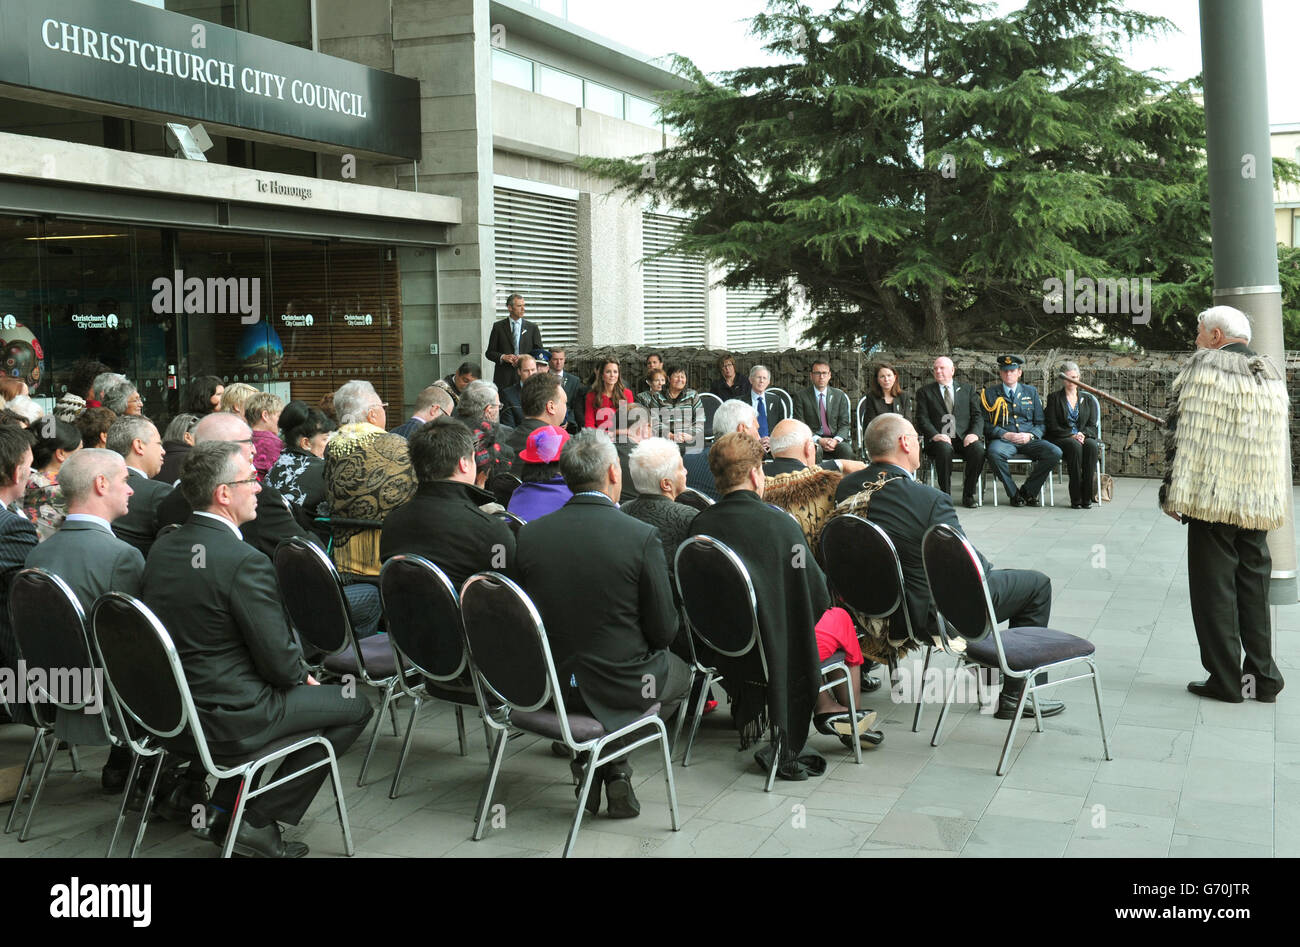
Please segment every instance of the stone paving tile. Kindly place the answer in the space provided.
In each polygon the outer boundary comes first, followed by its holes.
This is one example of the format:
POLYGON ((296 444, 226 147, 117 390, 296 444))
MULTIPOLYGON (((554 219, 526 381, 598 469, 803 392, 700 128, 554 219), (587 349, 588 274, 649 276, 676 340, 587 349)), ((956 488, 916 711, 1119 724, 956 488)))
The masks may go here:
POLYGON ((1073 824, 1054 824, 1035 819, 1019 818, 989 813, 980 820, 959 854, 962 858, 1008 857, 1057 858, 1062 856, 1072 836, 1073 824))
POLYGON ((986 810, 987 816, 999 816, 1058 823, 1075 823, 1085 799, 1083 795, 1071 795, 1003 787, 996 794, 986 810))
POLYGON ((1271 844, 1273 837, 1273 810, 1269 808, 1201 801, 1184 797, 1180 803, 1175 829, 1178 834, 1233 840, 1262 845, 1271 844))

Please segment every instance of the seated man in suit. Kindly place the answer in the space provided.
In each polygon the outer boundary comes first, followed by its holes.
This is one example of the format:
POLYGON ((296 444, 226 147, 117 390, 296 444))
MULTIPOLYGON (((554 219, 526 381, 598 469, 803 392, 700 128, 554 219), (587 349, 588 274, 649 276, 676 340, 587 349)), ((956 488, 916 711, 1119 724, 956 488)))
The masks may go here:
MULTIPOLYGON (((609 732, 630 724, 657 703, 665 720, 687 695, 692 676, 687 664, 667 649, 677 633, 678 621, 658 529, 621 513, 616 505, 622 475, 615 447, 604 432, 586 428, 570 441, 560 458, 561 471, 574 496, 562 509, 525 525, 519 534, 516 572, 544 621, 568 710, 593 715, 609 732), (575 594, 600 590, 601 608, 573 608, 575 594), (576 590, 574 576, 582 577, 576 590)), ((611 818, 631 818, 641 811, 630 782, 631 763, 625 758, 606 765, 601 773, 611 818)), ((594 782, 587 805, 592 814, 598 811, 601 798, 594 782)), ((575 777, 583 774, 582 762, 574 761, 575 777)))
POLYGON ((394 429, 391 433, 408 439, 426 423, 438 417, 449 417, 454 409, 454 401, 451 395, 440 385, 430 385, 421 391, 417 397, 413 416, 401 425, 394 429))
POLYGON ((552 373, 536 373, 525 382, 520 394, 520 408, 523 415, 503 443, 517 455, 526 448, 528 436, 535 430, 549 425, 563 427, 565 418, 569 412, 568 401, 562 381, 552 373))
MULTIPOLYGON (((758 416, 753 406, 745 401, 732 399, 723 403, 714 413, 713 428, 715 440, 730 433, 742 433, 759 440, 758 416)), ((687 453, 684 460, 687 472, 687 487, 704 494, 715 501, 720 497, 710 466, 709 453, 704 451, 687 453)))
MULTIPOLYGON (((194 511, 183 526, 155 543, 145 567, 141 598, 160 619, 174 641, 208 741, 217 756, 248 755, 283 737, 321 731, 340 757, 364 730, 374 710, 366 699, 339 686, 320 686, 312 677, 284 617, 271 562, 241 539, 240 527, 254 518, 259 489, 255 468, 240 443, 206 442, 194 446, 182 469, 181 488, 194 511), (203 552, 203 568, 195 568, 196 548, 203 552)), ((249 802, 233 850, 243 856, 300 857, 308 852, 305 843, 283 841, 277 821, 298 824, 330 770, 323 766, 249 802)), ((241 780, 220 780, 213 794, 207 829, 213 842, 222 843, 241 780)), ((289 773, 324 758, 322 748, 313 745, 284 758, 278 772, 289 773)))
POLYGON ((458 592, 468 577, 479 571, 493 570, 505 572, 513 568, 516 537, 507 525, 479 508, 494 501, 492 495, 475 486, 475 436, 460 423, 445 417, 428 423, 409 440, 412 463, 419 483, 415 496, 386 516, 381 534, 380 555, 383 562, 399 554, 415 554, 429 560, 445 572, 458 592))
POLYGON ((522 386, 530 378, 538 373, 537 362, 533 355, 520 355, 516 364, 517 379, 515 383, 500 390, 501 407, 500 412, 500 423, 512 429, 522 422, 525 416, 521 403, 522 386))
POLYGON ((560 379, 566 396, 568 405, 563 425, 571 434, 576 432, 576 424, 573 413, 575 404, 580 404, 582 385, 580 379, 573 373, 566 370, 567 352, 562 346, 550 349, 550 373, 560 379))
POLYGON ((816 437, 819 449, 824 455, 840 459, 852 459, 852 445, 851 408, 846 392, 830 387, 831 373, 829 363, 822 359, 813 363, 810 372, 811 386, 797 392, 794 398, 794 414, 796 419, 802 421, 812 429, 816 437))
POLYGON ((759 364, 752 367, 749 374, 750 391, 747 399, 756 412, 759 435, 765 451, 769 450, 769 441, 771 430, 776 424, 785 419, 785 403, 777 393, 768 391, 771 378, 769 369, 763 365, 759 364))
POLYGON ((960 457, 964 461, 963 506, 970 509, 977 506, 976 489, 985 458, 985 447, 982 437, 984 425, 977 389, 954 383, 954 363, 945 355, 934 360, 932 370, 935 381, 922 386, 916 393, 916 423, 923 438, 923 450, 934 466, 939 491, 950 493, 953 455, 960 457))
POLYGON ((984 412, 985 429, 988 439, 987 458, 1006 491, 1012 506, 1041 506, 1040 491, 1062 456, 1061 449, 1044 438, 1045 428, 1044 411, 1037 392, 1032 386, 1020 383, 1023 359, 1014 355, 1003 355, 997 360, 1001 381, 988 386, 981 393, 981 406, 984 412), (1034 464, 1018 491, 1009 471, 1008 460, 1018 453, 1033 460, 1034 464))
MULTIPOLYGON (((26 430, 15 425, 0 424, 0 668, 16 674, 18 656, 17 644, 11 628, 8 604, 8 591, 12 576, 24 567, 27 556, 38 544, 38 536, 34 526, 27 517, 13 512, 11 506, 22 499, 31 474, 33 438, 26 430)), ((26 708, 11 705, 9 709, 17 722, 29 722, 29 715, 26 708)))
MULTIPOLYGON (((949 496, 914 479, 921 462, 920 439, 910 421, 900 415, 888 414, 874 418, 864 434, 871 463, 865 472, 865 483, 873 485, 883 480, 884 485, 870 493, 863 492, 851 507, 840 506, 840 512, 855 512, 884 529, 896 547, 904 575, 906 604, 913 629, 920 634, 938 635, 937 612, 931 598, 921 554, 923 536, 932 525, 943 523, 962 530, 949 496)), ((997 621, 1009 620, 1011 627, 1032 626, 1047 627, 1050 619, 1051 581, 1044 573, 1030 570, 996 569, 980 555, 997 621)), ((1022 679, 1006 679, 995 716, 999 719, 1013 718, 1024 684, 1022 679)), ((1036 697, 1042 716, 1059 715, 1064 709, 1063 702, 1036 697)), ((1033 716, 1033 708, 1026 704, 1024 716, 1033 716)))
POLYGON ((133 492, 127 513, 114 522, 113 529, 117 536, 147 556, 161 525, 158 521, 159 506, 173 489, 166 484, 152 479, 161 469, 165 452, 162 439, 155 425, 145 417, 137 415, 124 415, 115 420, 107 433, 106 449, 116 452, 125 459, 133 492))

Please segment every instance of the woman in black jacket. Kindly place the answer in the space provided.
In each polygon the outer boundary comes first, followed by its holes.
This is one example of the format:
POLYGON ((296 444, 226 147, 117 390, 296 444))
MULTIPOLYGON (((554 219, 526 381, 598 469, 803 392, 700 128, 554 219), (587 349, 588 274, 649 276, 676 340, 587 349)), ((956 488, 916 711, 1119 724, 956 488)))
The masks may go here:
POLYGON ((1075 509, 1089 509, 1095 494, 1095 474, 1099 451, 1099 434, 1097 405, 1093 398, 1084 394, 1073 382, 1079 380, 1080 372, 1076 363, 1068 361, 1060 365, 1060 371, 1068 380, 1063 380, 1061 389, 1050 394, 1045 407, 1045 438, 1060 448, 1068 471, 1071 507, 1075 509))
POLYGON ((317 529, 314 519, 326 495, 324 449, 337 425, 320 410, 296 399, 284 406, 279 421, 284 450, 267 473, 266 483, 278 491, 296 507, 295 515, 303 522, 317 529))
POLYGON ((863 410, 863 429, 877 416, 887 413, 897 413, 909 419, 912 419, 912 407, 909 396, 903 392, 899 383, 896 370, 890 364, 879 364, 875 369, 870 384, 870 394, 863 410))

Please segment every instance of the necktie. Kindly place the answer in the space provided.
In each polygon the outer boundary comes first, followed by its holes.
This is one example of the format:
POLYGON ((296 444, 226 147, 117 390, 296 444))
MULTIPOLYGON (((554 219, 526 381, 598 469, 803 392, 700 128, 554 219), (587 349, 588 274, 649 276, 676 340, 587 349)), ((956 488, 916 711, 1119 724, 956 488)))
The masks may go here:
POLYGON ((760 436, 765 437, 769 436, 769 432, 768 421, 765 408, 765 398, 760 395, 757 400, 757 405, 758 425, 760 436))
POLYGON ((519 354, 521 324, 522 320, 512 320, 512 329, 514 349, 514 354, 519 354))
POLYGON ((951 389, 950 387, 945 385, 943 388, 943 396, 946 412, 951 415, 954 410, 954 404, 951 389))
POLYGON ((821 427, 821 434, 824 436, 830 436, 830 431, 827 420, 825 401, 825 396, 822 392, 818 394, 819 408, 819 416, 821 427))

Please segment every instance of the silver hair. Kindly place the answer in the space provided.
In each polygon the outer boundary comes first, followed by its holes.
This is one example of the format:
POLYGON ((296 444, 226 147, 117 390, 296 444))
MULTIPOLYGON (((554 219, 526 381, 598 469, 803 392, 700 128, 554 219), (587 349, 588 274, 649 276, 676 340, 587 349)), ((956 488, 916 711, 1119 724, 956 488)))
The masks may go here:
POLYGON ((251 429, 242 417, 231 412, 216 412, 202 418, 193 430, 196 445, 205 442, 227 442, 247 439, 251 437, 251 429))
POLYGON ((111 476, 124 470, 125 464, 122 455, 112 450, 96 448, 83 448, 72 453, 60 468, 58 476, 59 487, 68 504, 77 504, 90 497, 94 481, 99 476, 111 476))
POLYGON ((1072 361, 1067 360, 1060 363, 1058 370, 1058 374, 1063 374, 1072 371, 1080 371, 1078 364, 1072 361))
POLYGON ((1207 331, 1217 328, 1227 337, 1244 339, 1248 344, 1252 339, 1252 329, 1249 319, 1245 313, 1233 307, 1221 305, 1209 308, 1198 314, 1198 323, 1207 331))
POLYGON ((146 417, 134 415, 123 415, 115 420, 107 430, 106 449, 115 452, 125 458, 131 456, 132 446, 135 439, 145 440, 151 431, 156 431, 155 425, 146 417))
POLYGON ((676 444, 664 438, 654 437, 641 441, 632 452, 629 459, 629 467, 633 484, 639 494, 656 495, 660 493, 660 484, 663 479, 675 479, 681 459, 681 454, 676 444))
POLYGON ((606 473, 610 466, 619 464, 617 450, 607 434, 602 429, 584 428, 565 445, 559 461, 561 473, 567 486, 574 493, 590 490, 599 490, 604 487, 606 473))
POLYGON ((334 397, 334 406, 340 424, 358 423, 365 421, 370 410, 377 403, 381 401, 372 383, 365 380, 351 380, 338 389, 334 397))
POLYGON ((873 461, 894 452, 898 438, 910 423, 905 416, 890 412, 878 416, 869 423, 864 434, 864 442, 868 455, 873 461))
POLYGON ((102 405, 120 415, 124 414, 132 394, 137 392, 136 387, 122 375, 119 379, 107 384, 101 394, 102 405))
POLYGON ((752 425, 757 423, 757 411, 750 402, 737 399, 732 399, 725 402, 715 410, 713 421, 713 433, 719 437, 726 434, 735 432, 743 425, 752 425))
POLYGON ((456 415, 475 426, 484 420, 486 409, 500 398, 497 387, 494 383, 480 379, 469 384, 461 395, 456 408, 456 415))
POLYGON ((769 449, 773 456, 794 449, 801 450, 806 443, 813 439, 813 433, 810 427, 804 422, 791 419, 788 423, 787 433, 779 437, 773 436, 769 442, 769 449))
POLYGON ((748 377, 752 382, 758 372, 767 372, 770 380, 771 376, 771 373, 767 366, 760 364, 755 364, 750 370, 748 377))
POLYGON ((200 420, 198 415, 187 413, 182 413, 175 416, 169 423, 164 433, 164 441, 182 442, 186 433, 192 433, 200 420))
POLYGON ((111 372, 104 372, 95 376, 92 382, 91 389, 92 396, 103 402, 103 396, 106 389, 111 385, 127 381, 126 376, 119 373, 111 372))

